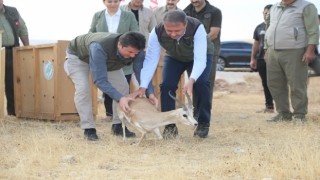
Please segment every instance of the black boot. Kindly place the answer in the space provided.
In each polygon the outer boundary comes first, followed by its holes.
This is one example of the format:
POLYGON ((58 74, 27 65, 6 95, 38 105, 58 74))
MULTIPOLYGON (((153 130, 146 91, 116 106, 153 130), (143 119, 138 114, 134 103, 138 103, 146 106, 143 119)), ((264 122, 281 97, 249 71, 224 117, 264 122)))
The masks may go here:
POLYGON ((202 124, 200 123, 197 127, 195 133, 194 131, 194 136, 197 136, 201 138, 207 138, 209 130, 210 124, 208 123, 202 124))
POLYGON ((91 128, 89 129, 85 129, 84 132, 85 139, 89 140, 90 141, 94 141, 98 140, 98 137, 96 133, 96 129, 95 128, 91 128))
MULTIPOLYGON (((122 124, 112 124, 112 128, 111 130, 113 135, 119 136, 123 136, 123 133, 122 124)), ((134 132, 130 132, 127 128, 126 126, 125 128, 125 134, 127 138, 134 137, 136 137, 136 134, 134 132)))
POLYGON ((178 130, 175 124, 168 124, 170 125, 166 125, 162 135, 164 135, 162 136, 166 139, 174 138, 178 136, 178 130))

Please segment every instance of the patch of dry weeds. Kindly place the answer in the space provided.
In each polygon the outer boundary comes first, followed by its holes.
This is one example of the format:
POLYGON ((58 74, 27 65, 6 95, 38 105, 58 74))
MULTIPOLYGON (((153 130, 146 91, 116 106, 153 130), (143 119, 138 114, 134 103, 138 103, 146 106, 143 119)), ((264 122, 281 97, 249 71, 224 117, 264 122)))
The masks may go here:
POLYGON ((304 124, 283 123, 267 123, 265 119, 275 114, 260 114, 255 112, 263 108, 264 104, 261 83, 258 78, 249 77, 245 83, 230 85, 223 81, 217 82, 215 94, 213 100, 212 121, 208 138, 204 139, 194 138, 192 129, 183 125, 178 125, 180 137, 173 139, 161 141, 154 140, 154 135, 148 135, 147 139, 138 146, 129 145, 138 139, 130 139, 128 143, 123 143, 122 138, 111 136, 111 122, 104 120, 103 111, 100 111, 97 120, 97 130, 100 140, 96 142, 89 142, 83 139, 83 132, 80 128, 78 122, 55 122, 36 120, 19 119, 12 117, 6 117, 0 121, 0 179, 140 179, 261 179, 265 178, 278 179, 320 179, 320 123, 319 78, 310 78, 309 89, 309 107, 308 122, 304 124))

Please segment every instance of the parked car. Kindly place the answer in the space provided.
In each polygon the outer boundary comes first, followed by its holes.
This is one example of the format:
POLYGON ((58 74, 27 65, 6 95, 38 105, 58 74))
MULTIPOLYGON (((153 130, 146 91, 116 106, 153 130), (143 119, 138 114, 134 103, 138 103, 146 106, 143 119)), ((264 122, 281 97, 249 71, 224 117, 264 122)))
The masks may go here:
POLYGON ((218 59, 216 71, 223 71, 225 67, 226 68, 232 67, 239 68, 241 67, 250 68, 250 64, 252 48, 252 43, 247 42, 243 41, 225 41, 221 42, 219 59, 218 59))

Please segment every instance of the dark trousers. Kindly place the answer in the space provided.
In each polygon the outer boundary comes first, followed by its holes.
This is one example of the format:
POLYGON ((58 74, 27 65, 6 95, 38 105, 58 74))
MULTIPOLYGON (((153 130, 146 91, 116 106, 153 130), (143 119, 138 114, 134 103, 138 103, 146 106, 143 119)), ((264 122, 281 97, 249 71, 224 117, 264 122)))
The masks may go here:
MULTIPOLYGON (((219 56, 214 56, 214 57, 211 70, 209 78, 210 82, 210 95, 211 95, 210 99, 212 100, 213 98, 213 94, 215 81, 216 73, 216 65, 218 61, 219 56)), ((194 91, 193 93, 193 98, 194 114, 194 118, 197 119, 198 119, 199 115, 199 113, 197 105, 197 101, 198 101, 196 96, 195 95, 194 91)), ((191 73, 191 70, 187 70, 189 77, 191 73)))
POLYGON ((273 109, 274 108, 273 99, 268 87, 267 82, 267 73, 266 64, 264 59, 257 59, 257 70, 262 81, 262 84, 264 92, 265 100, 265 104, 266 108, 271 109, 273 109))
POLYGON ((12 48, 6 48, 6 55, 5 60, 6 58, 5 67, 5 91, 7 102, 7 114, 9 115, 13 115, 15 116, 14 97, 14 87, 13 68, 13 53, 12 48))
MULTIPOLYGON (((112 116, 113 114, 112 105, 113 99, 108 95, 104 93, 103 92, 104 99, 104 103, 106 112, 106 116, 112 116)), ((127 74, 129 75, 125 75, 126 78, 130 88, 130 83, 132 74, 127 74)))
MULTIPOLYGON (((162 82, 160 86, 161 96, 161 111, 164 112, 176 109, 175 108, 175 101, 168 95, 169 90, 173 96, 176 96, 176 91, 178 88, 178 84, 181 76, 184 71, 192 69, 193 65, 193 61, 191 62, 184 62, 178 61, 166 55, 164 58, 162 74, 162 82)), ((201 75, 197 80, 194 85, 194 93, 197 98, 197 105, 199 113, 199 117, 198 120, 199 124, 209 124, 211 117, 211 110, 212 104, 210 92, 210 87, 211 87, 209 79, 210 74, 213 60, 213 55, 207 55, 207 64, 205 69, 201 75)))

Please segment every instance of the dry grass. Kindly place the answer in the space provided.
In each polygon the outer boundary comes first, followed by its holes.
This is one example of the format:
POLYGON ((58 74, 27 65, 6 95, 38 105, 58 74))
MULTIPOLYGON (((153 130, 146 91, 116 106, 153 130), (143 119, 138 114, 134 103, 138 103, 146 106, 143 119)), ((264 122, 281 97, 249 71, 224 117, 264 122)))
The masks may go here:
POLYGON ((77 122, 52 122, 36 120, 17 119, 10 117, 6 117, 0 121, 0 179, 149 179, 268 179, 320 179, 320 112, 320 98, 319 94, 320 78, 311 78, 309 86, 309 109, 308 120, 307 124, 281 123, 268 123, 264 120, 274 114, 258 114, 254 112, 263 108, 263 98, 260 80, 257 76, 248 76, 245 83, 231 85, 221 82, 217 83, 217 89, 214 96, 211 127, 209 136, 206 140, 192 137, 193 131, 184 125, 178 125, 180 137, 176 139, 157 141, 150 136, 138 146, 123 143, 121 138, 112 136, 110 132, 111 123, 102 119, 102 114, 97 120, 97 128, 100 140, 96 142, 88 142, 83 139, 83 133, 77 122))

